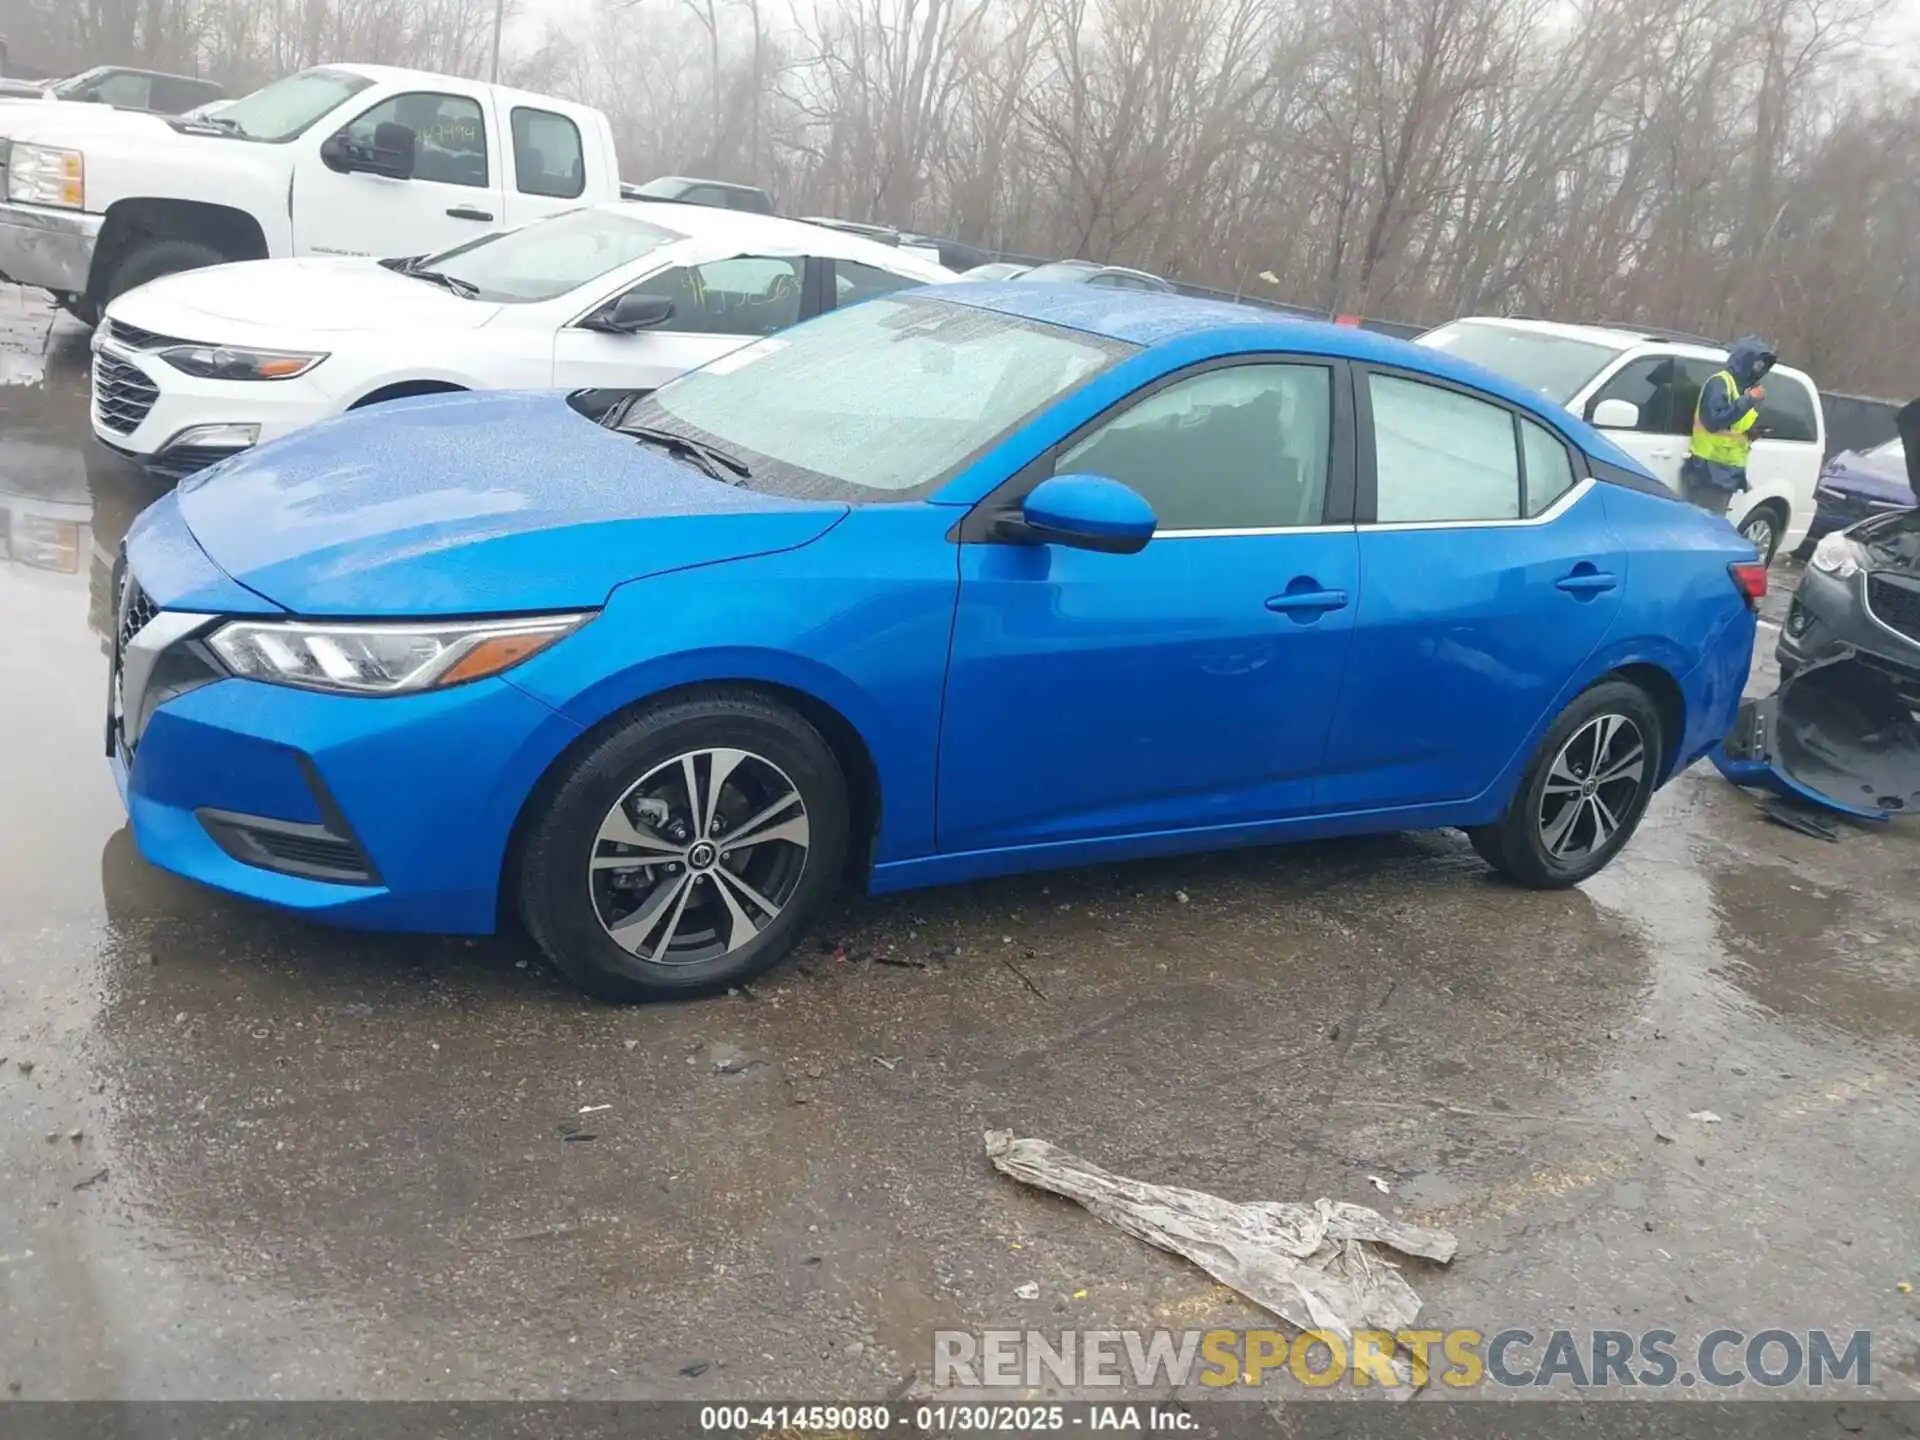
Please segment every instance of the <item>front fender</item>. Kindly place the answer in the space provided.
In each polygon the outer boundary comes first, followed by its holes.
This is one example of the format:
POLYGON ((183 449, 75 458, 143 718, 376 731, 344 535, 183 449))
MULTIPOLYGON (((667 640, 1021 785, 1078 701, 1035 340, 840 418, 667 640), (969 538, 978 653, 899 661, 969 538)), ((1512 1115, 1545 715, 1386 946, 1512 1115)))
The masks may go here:
POLYGON ((840 714, 864 744, 879 780, 881 811, 874 858, 879 863, 924 856, 934 849, 935 763, 949 643, 958 589, 957 550, 943 538, 952 510, 916 504, 858 509, 821 538, 798 549, 664 574, 620 586, 596 620, 510 673, 513 682, 586 730, 662 694, 694 685, 755 684, 796 692, 840 714))

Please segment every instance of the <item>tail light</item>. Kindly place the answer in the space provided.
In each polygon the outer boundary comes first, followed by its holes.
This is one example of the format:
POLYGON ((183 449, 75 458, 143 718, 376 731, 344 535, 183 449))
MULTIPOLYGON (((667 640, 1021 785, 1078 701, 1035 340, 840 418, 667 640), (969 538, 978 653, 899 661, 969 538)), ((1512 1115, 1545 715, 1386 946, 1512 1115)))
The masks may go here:
POLYGON ((1757 560, 1732 562, 1727 567, 1736 588, 1740 591, 1750 610, 1757 610, 1767 591, 1768 575, 1766 562, 1757 560))

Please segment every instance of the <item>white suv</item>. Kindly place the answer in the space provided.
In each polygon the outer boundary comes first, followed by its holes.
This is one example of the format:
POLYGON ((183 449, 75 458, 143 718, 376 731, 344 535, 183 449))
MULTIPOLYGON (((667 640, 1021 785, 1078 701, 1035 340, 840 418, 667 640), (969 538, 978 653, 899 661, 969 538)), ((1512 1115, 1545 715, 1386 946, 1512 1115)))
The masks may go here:
MULTIPOLYGON (((1473 316, 1439 326, 1416 340, 1483 366, 1538 391, 1594 424, 1677 492, 1700 388, 1726 361, 1727 350, 1703 340, 1654 331, 1473 316)), ((1806 373, 1778 365, 1764 379, 1766 397, 1754 427, 1747 475, 1750 488, 1734 497, 1727 516, 1769 561, 1782 547, 1790 551, 1805 538, 1815 512, 1814 489, 1822 467, 1825 445, 1824 419, 1818 390, 1806 373)))

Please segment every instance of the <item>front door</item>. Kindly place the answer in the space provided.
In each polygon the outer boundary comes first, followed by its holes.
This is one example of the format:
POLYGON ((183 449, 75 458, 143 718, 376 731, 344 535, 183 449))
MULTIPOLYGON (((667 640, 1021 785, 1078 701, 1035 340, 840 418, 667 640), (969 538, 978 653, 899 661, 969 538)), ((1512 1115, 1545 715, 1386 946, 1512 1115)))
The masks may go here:
POLYGON ((753 341, 784 330, 817 310, 817 283, 809 283, 809 268, 819 264, 800 257, 735 256, 663 270, 626 288, 630 291, 667 297, 675 303, 672 317, 662 324, 634 334, 614 335, 574 325, 560 329, 555 338, 554 384, 609 389, 651 389, 753 341))
POLYGON ((1468 798, 1486 790, 1562 697, 1562 692, 1612 627, 1626 582, 1627 558, 1606 517, 1602 486, 1584 480, 1575 453, 1548 427, 1482 395, 1410 375, 1373 370, 1358 377, 1360 590, 1353 651, 1315 804, 1322 810, 1355 811, 1468 798))
POLYGON ((1348 654, 1358 592, 1355 533, 1342 512, 1351 493, 1351 425, 1344 369, 1326 362, 1278 359, 1208 367, 1161 382, 1094 422, 1022 475, 1029 486, 1050 473, 1095 473, 1121 481, 1149 500, 1159 522, 1155 539, 1134 556, 987 541, 961 545, 961 584, 948 674, 938 782, 940 848, 948 853, 1123 835, 1233 827, 1307 812, 1348 654))
POLYGON ((331 133, 366 151, 376 149, 382 126, 401 126, 414 131, 415 166, 410 179, 334 171, 319 157, 318 148, 329 137, 312 133, 303 138, 309 149, 296 173, 291 204, 295 252, 304 255, 364 255, 382 258, 439 252, 502 227, 500 144, 484 92, 449 89, 444 92, 408 92, 377 102, 331 133))
POLYGON ((1703 376, 1696 376, 1693 367, 1707 363, 1670 355, 1643 357, 1629 362, 1601 383, 1589 397, 1582 411, 1590 421, 1599 403, 1611 399, 1630 402, 1638 411, 1638 422, 1633 429, 1607 429, 1605 435, 1638 460, 1675 493, 1681 493, 1681 468, 1690 451, 1693 408, 1703 376))

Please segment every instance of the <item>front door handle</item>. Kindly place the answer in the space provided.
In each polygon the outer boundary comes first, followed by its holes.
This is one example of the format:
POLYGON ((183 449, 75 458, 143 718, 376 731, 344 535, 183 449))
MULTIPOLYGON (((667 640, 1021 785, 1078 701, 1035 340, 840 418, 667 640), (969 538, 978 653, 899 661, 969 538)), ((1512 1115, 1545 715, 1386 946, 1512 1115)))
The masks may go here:
POLYGON ((456 206, 446 210, 446 215, 451 218, 491 223, 494 219, 493 213, 468 206, 456 206))
POLYGON ((1616 588, 1617 582, 1616 577, 1610 573, 1598 571, 1590 567, 1582 567, 1556 581, 1557 589, 1581 597, 1599 594, 1616 588))
POLYGON ((1348 604, 1348 594, 1346 590, 1313 588, 1293 590, 1269 597, 1265 603, 1266 608, 1275 612, 1299 615, 1313 615, 1343 608, 1348 604))

